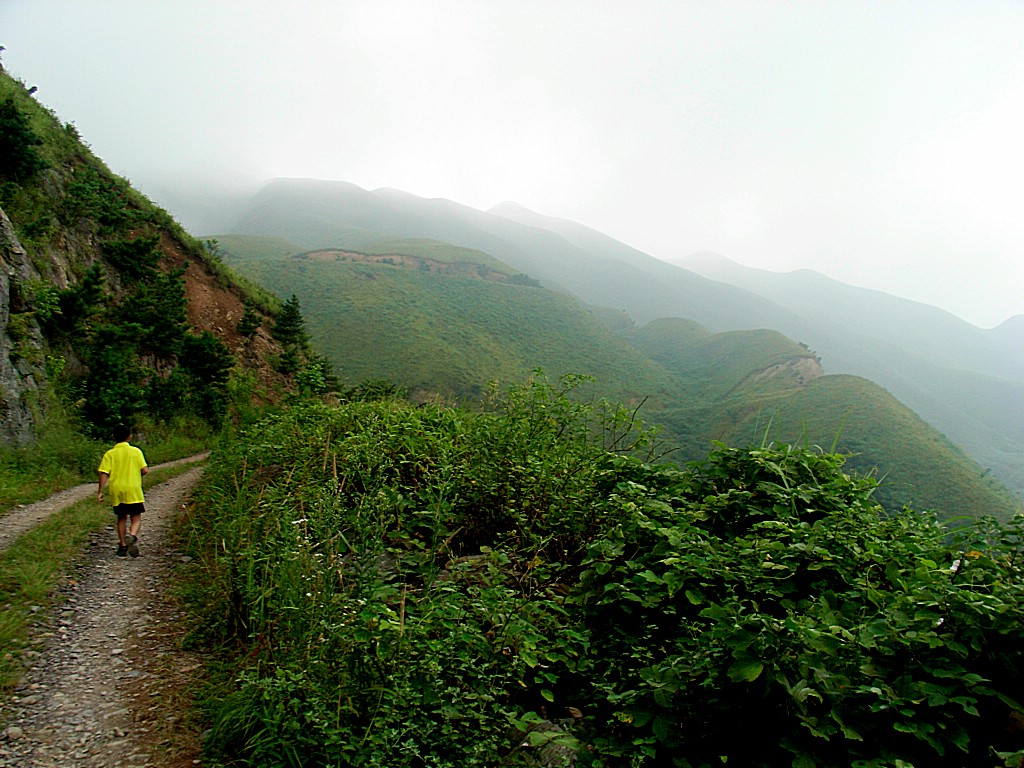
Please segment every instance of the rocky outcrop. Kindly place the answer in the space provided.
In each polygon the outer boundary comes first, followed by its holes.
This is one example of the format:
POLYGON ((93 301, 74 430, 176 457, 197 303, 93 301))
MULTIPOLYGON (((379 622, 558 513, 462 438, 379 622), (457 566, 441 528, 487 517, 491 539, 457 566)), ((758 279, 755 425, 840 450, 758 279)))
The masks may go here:
POLYGON ((35 430, 32 402, 37 400, 43 374, 34 358, 41 355, 43 346, 39 327, 31 313, 18 312, 20 301, 20 286, 27 285, 32 276, 32 269, 25 250, 20 243, 6 214, 0 208, 0 443, 11 446, 21 446, 33 440, 35 430))
POLYGON ((805 386, 811 381, 825 375, 817 357, 807 356, 805 357, 796 357, 781 363, 771 366, 752 375, 753 381, 784 377, 794 380, 798 386, 805 386))

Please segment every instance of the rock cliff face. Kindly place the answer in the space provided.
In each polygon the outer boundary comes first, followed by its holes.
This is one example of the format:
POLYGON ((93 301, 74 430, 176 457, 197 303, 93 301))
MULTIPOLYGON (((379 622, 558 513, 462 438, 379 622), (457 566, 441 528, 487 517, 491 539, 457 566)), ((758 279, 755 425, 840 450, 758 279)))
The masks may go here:
POLYGON ((38 325, 33 319, 18 313, 12 323, 12 308, 17 309, 19 301, 18 286, 26 284, 33 278, 32 269, 25 250, 21 245, 6 214, 0 208, 0 442, 7 445, 24 445, 34 438, 33 403, 38 397, 43 370, 37 365, 33 365, 32 360, 41 354, 42 340, 38 325))
POLYGON ((820 363, 816 357, 798 357, 762 370, 753 375, 753 379, 757 380, 787 376, 800 386, 805 386, 810 382, 825 375, 820 363))
POLYGON ((228 380, 233 365, 245 369, 268 398, 290 384, 269 362, 282 351, 267 330, 276 300, 254 286, 242 287, 234 275, 162 210, 113 173, 81 141, 76 130, 36 101, 26 88, 0 70, 0 446, 21 446, 32 442, 46 422, 50 403, 69 405, 95 432, 141 413, 163 421, 184 413, 215 422, 227 412, 228 380), (248 312, 247 333, 239 333, 239 323, 248 312))

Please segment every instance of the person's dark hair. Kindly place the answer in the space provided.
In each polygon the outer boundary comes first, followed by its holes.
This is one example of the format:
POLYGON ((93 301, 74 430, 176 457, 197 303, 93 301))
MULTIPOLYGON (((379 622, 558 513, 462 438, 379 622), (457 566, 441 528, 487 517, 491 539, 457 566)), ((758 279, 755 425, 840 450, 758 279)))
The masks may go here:
POLYGON ((125 442, 131 435, 131 430, 125 424, 117 424, 113 430, 113 436, 116 442, 125 442))

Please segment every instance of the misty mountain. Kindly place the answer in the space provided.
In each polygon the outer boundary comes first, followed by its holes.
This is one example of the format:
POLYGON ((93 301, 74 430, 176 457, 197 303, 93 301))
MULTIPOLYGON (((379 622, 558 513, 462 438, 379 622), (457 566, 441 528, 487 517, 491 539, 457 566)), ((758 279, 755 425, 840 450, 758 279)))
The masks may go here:
POLYGON ((708 277, 729 282, 783 305, 802 319, 801 336, 820 353, 829 371, 860 375, 880 383, 1014 487, 1024 488, 1024 470, 1021 459, 1024 443, 1024 381, 1024 316, 1012 318, 993 330, 980 329, 940 309, 873 290, 849 286, 806 269, 784 274, 747 268, 714 254, 696 254, 677 262, 708 277))
MULTIPOLYGON (((818 353, 827 372, 855 374, 879 383, 955 441, 1014 488, 1024 489, 1024 420, 1017 415, 1024 412, 1024 317, 1017 317, 992 330, 979 329, 941 309, 872 290, 852 287, 808 270, 782 274, 746 268, 715 254, 697 254, 668 264, 731 284, 769 300, 779 309, 758 317, 751 327, 770 327, 809 345, 818 353)), ((642 266, 650 256, 575 222, 540 215, 515 204, 503 203, 491 211, 560 234, 575 245, 604 258, 617 258, 642 266)), ((625 311, 643 316, 643 306, 625 306, 625 311)), ((738 311, 732 320, 743 328, 738 311)))
POLYGON ((713 271, 714 260, 695 261, 692 268, 662 261, 578 223, 537 214, 513 203, 504 203, 485 212, 444 200, 422 198, 396 190, 368 191, 350 183, 303 180, 277 180, 262 188, 222 232, 281 237, 302 248, 345 247, 358 250, 384 238, 427 238, 483 251, 555 290, 572 295, 591 307, 606 307, 639 323, 667 317, 687 318, 714 332, 766 328, 778 331, 816 352, 827 372, 861 375, 886 388, 1019 492, 1024 486, 1024 424, 1017 414, 1024 412, 1024 386, 1016 377, 1021 358, 1021 323, 1012 323, 985 333, 936 308, 848 286, 815 275, 800 275, 800 282, 740 279, 734 270, 713 271))
POLYGON ((640 408, 641 419, 660 428, 665 454, 677 462, 702 459, 714 440, 743 444, 769 439, 830 446, 840 432, 839 449, 855 454, 850 464, 867 471, 879 466, 887 478, 876 494, 890 509, 908 501, 950 517, 965 509, 1005 516, 1016 507, 1010 495, 962 452, 883 389, 861 377, 825 375, 812 351, 773 330, 713 332, 690 320, 664 318, 639 327, 607 311, 587 308, 571 296, 519 280, 489 254, 433 240, 389 237, 362 245, 362 251, 326 248, 307 251, 276 238, 220 234, 218 238, 227 265, 281 295, 298 295, 312 340, 349 385, 380 379, 400 384, 417 403, 440 398, 472 404, 481 401, 492 382, 522 381, 538 366, 553 376, 569 373, 594 376, 591 395, 640 408))
POLYGON ((246 213, 223 231, 235 234, 279 236, 307 249, 340 246, 357 249, 383 237, 430 238, 465 247, 481 250, 538 280, 551 289, 569 293, 588 304, 624 310, 639 323, 665 316, 680 316, 680 307, 685 307, 689 316, 713 331, 757 327, 778 327, 788 312, 762 297, 672 266, 637 251, 628 259, 610 249, 605 257, 578 246, 559 233, 440 199, 427 199, 388 188, 370 192, 348 183, 290 179, 273 181, 254 196, 246 213))
POLYGON ((686 269, 758 294, 790 309, 793 313, 816 323, 826 323, 856 329, 861 336, 874 340, 886 341, 925 359, 941 360, 949 367, 1024 381, 1024 316, 1014 317, 995 330, 980 329, 944 310, 922 303, 896 297, 881 291, 850 286, 810 270, 799 270, 783 273, 745 267, 717 254, 701 253, 670 262, 686 269))

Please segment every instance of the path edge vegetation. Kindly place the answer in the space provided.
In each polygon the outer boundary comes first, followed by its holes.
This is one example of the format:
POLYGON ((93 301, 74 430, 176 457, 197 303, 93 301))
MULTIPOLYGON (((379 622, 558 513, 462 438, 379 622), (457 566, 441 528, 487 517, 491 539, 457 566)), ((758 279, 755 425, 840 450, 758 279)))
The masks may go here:
POLYGON ((698 766, 1019 766, 1024 758, 1021 727, 1022 521, 963 520, 957 529, 920 510, 887 514, 873 499, 876 481, 846 472, 845 457, 808 447, 769 444, 738 449, 717 445, 706 460, 681 468, 637 457, 657 444, 628 411, 607 403, 575 402, 572 376, 553 383, 541 375, 493 396, 485 413, 387 400, 295 405, 241 430, 218 446, 198 490, 185 531, 191 556, 183 594, 196 612, 188 642, 212 659, 199 697, 209 728, 205 759, 210 766, 471 766, 475 765, 698 766))

